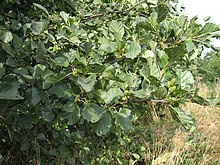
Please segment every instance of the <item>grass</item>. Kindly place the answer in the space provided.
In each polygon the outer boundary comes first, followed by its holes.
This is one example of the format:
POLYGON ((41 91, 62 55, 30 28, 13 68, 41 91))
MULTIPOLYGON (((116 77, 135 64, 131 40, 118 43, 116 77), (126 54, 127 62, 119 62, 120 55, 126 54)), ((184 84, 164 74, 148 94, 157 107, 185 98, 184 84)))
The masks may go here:
MULTIPOLYGON (((177 124, 178 123, 170 122, 159 123, 151 127, 155 130, 151 132, 153 132, 153 142, 150 144, 146 143, 145 147, 149 149, 145 157, 145 161, 147 165, 175 165, 179 164, 196 165, 216 165, 220 164, 220 108, 209 106, 203 106, 196 104, 192 103, 188 103, 183 106, 183 108, 191 113, 195 118, 197 122, 195 131, 192 133, 186 132, 180 128, 177 124)), ((199 84, 200 91, 200 95, 207 98, 211 95, 210 90, 206 85, 199 84)))

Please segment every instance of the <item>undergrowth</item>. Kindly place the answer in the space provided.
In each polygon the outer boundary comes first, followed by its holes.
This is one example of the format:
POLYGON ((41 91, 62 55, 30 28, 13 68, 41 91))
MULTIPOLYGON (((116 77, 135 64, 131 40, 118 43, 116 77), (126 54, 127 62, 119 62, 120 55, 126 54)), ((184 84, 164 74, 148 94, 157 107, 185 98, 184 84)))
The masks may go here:
MULTIPOLYGON (((193 133, 187 132, 180 127, 176 122, 172 122, 169 120, 160 120, 151 125, 148 125, 149 130, 145 130, 146 134, 141 137, 147 139, 150 133, 151 141, 145 142, 145 146, 147 150, 145 157, 145 161, 147 165, 174 165, 178 164, 197 165, 216 165, 220 163, 220 157, 219 159, 220 151, 220 134, 219 136, 220 128, 220 109, 215 107, 207 106, 203 106, 193 103, 186 103, 183 108, 189 111, 195 118, 197 122, 195 131, 193 133)), ((210 95, 208 87, 202 84, 199 85, 200 90, 200 94, 204 97, 209 97, 210 95)), ((144 128, 142 128, 142 136, 144 131, 143 132, 144 128)), ((145 127, 143 123, 142 127, 145 127)))

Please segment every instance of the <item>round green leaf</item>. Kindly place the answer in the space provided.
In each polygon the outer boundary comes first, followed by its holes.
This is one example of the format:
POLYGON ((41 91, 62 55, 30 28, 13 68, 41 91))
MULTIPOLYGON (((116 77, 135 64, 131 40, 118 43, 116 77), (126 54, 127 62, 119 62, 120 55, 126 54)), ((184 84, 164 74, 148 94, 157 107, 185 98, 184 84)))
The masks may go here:
POLYGON ((131 130, 133 129, 132 125, 131 116, 130 117, 131 113, 131 110, 126 108, 121 108, 119 112, 116 113, 116 120, 123 131, 124 130, 131 130))
POLYGON ((105 91, 101 92, 101 98, 103 98, 106 104, 107 104, 111 103, 114 99, 119 98, 124 96, 124 95, 121 89, 119 88, 115 88, 117 87, 109 89, 106 93, 105 91))
POLYGON ((90 92, 93 88, 94 84, 95 86, 96 79, 96 75, 92 75, 86 78, 78 78, 78 80, 77 81, 86 92, 90 92))
POLYGON ((126 54, 124 55, 128 58, 129 58, 133 59, 137 57, 141 51, 141 45, 140 47, 139 43, 135 42, 133 42, 129 44, 127 48, 126 54))
POLYGON ((105 110, 100 106, 94 103, 88 103, 88 105, 87 103, 83 109, 83 118, 92 123, 95 123, 100 120, 105 112, 105 110))
POLYGON ((51 109, 49 108, 43 108, 42 115, 43 119, 48 122, 50 122, 54 119, 54 115, 51 109))
POLYGON ((8 82, 4 82, 0 83, 0 99, 13 100, 20 100, 25 98, 21 97, 18 91, 19 86, 20 86, 18 82, 15 79, 14 81, 8 82))
POLYGON ((110 129, 112 124, 111 116, 107 113, 104 113, 102 117, 98 122, 94 124, 93 129, 95 130, 96 134, 100 136, 104 135, 109 132, 110 129))
POLYGON ((64 110, 68 113, 65 113, 65 115, 63 117, 68 120, 67 124, 69 125, 73 125, 80 119, 81 115, 80 109, 79 106, 71 102, 67 103, 64 107, 64 110))
POLYGON ((13 37, 12 33, 10 31, 6 31, 6 33, 5 31, 1 37, 1 40, 5 43, 10 43, 8 42, 12 41, 13 37))
POLYGON ((69 66, 69 62, 67 57, 57 57, 57 59, 56 57, 54 61, 57 66, 69 67, 67 66, 69 66))

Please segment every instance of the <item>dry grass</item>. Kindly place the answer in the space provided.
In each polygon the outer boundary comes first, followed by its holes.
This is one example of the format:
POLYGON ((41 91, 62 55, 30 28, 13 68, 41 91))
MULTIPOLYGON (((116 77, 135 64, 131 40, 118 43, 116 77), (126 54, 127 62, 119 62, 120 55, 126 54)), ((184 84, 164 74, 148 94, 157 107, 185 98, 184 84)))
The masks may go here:
POLYGON ((219 108, 209 107, 205 107, 200 105, 189 103, 184 107, 189 110, 194 117, 195 115, 195 117, 197 121, 197 127, 195 133, 195 134, 198 138, 198 145, 202 145, 204 146, 202 152, 201 149, 197 149, 198 154, 203 154, 203 159, 202 164, 208 164, 208 163, 212 164, 212 161, 220 161, 220 156, 219 158, 220 152, 220 110, 219 108))
MULTIPOLYGON (((195 116, 195 117, 197 121, 197 128, 195 133, 199 135, 200 133, 202 137, 203 135, 204 142, 206 145, 206 149, 211 151, 210 154, 204 156, 211 158, 209 159, 215 159, 219 161, 220 161, 220 113, 220 108, 208 106, 203 106, 191 103, 189 103, 185 105, 185 108, 189 110, 192 115, 195 116)), ((210 92, 210 90, 207 86, 200 84, 200 95, 207 98, 210 95, 206 95, 210 92)))
MULTIPOLYGON (((196 130, 192 133, 186 132, 179 128, 175 128, 172 138, 169 131, 171 123, 168 123, 159 128, 155 132, 153 144, 153 149, 151 148, 146 156, 146 160, 147 164, 152 165, 175 165, 179 164, 198 165, 216 165, 220 164, 220 108, 213 107, 209 106, 203 106, 196 104, 191 103, 187 103, 183 108, 191 113, 195 117, 197 122, 196 126, 196 130)), ((200 84, 200 94, 204 97, 209 97, 210 93, 210 89, 205 86, 200 84)))

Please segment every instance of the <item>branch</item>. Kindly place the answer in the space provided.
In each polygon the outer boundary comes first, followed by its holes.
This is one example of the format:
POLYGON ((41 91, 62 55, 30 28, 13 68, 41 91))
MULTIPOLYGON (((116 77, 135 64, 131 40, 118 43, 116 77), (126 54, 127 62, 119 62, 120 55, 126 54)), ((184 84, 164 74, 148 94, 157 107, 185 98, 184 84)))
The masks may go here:
MULTIPOLYGON (((135 4, 129 8, 121 11, 114 11, 106 13, 108 14, 114 14, 112 13, 120 14, 131 11, 133 9, 144 2, 145 2, 145 0, 141 0, 141 1, 135 4)), ((86 15, 85 14, 84 19, 88 19, 102 16, 105 14, 98 13, 96 14, 89 16, 91 15, 86 15)))
POLYGON ((141 0, 141 1, 135 4, 129 8, 125 10, 119 11, 113 11, 113 13, 122 13, 131 11, 133 9, 144 2, 146 0, 141 0))
POLYGON ((102 14, 98 13, 100 14, 96 14, 89 16, 91 15, 86 15, 85 14, 84 19, 88 19, 102 16, 105 14, 102 14))
POLYGON ((160 99, 156 100, 151 100, 148 102, 161 103, 168 103, 168 101, 160 99))
POLYGON ((140 101, 143 103, 159 103, 168 104, 171 102, 169 100, 161 99, 144 99, 140 101))
POLYGON ((85 50, 79 45, 69 39, 69 38, 62 35, 61 36, 62 38, 67 40, 69 43, 70 44, 77 47, 78 48, 82 51, 85 52, 85 50))

